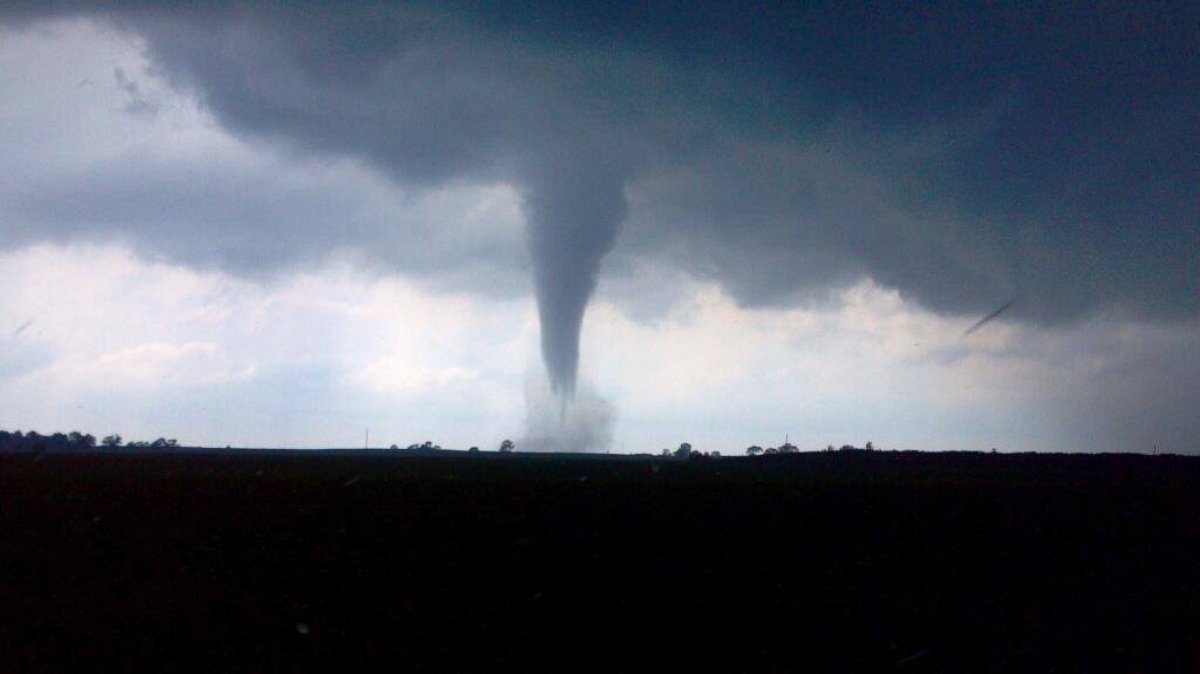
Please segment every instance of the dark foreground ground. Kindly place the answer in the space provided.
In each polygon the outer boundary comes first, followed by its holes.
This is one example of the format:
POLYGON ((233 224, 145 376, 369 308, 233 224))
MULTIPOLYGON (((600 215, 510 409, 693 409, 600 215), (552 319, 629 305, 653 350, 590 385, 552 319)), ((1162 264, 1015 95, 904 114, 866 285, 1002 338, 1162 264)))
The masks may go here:
POLYGON ((932 455, 876 453, 808 455, 698 461, 534 459, 495 455, 393 458, 389 457, 0 455, 0 671, 355 671, 383 666, 400 671, 1068 671, 1198 671, 1200 661, 1200 460, 1169 457, 932 455))

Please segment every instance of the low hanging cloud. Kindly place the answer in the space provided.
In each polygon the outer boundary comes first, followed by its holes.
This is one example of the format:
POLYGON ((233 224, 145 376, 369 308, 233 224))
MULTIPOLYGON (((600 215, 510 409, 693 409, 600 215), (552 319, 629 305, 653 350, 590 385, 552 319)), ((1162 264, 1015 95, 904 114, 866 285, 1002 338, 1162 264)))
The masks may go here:
MULTIPOLYGON (((999 8, 964 15, 953 7, 917 15, 844 16, 828 8, 801 12, 773 5, 780 27, 747 23, 741 13, 649 11, 636 17, 619 12, 585 22, 580 7, 507 12, 427 4, 276 7, 125 5, 119 10, 84 10, 68 4, 8 9, 9 24, 27 27, 41 18, 81 15, 105 22, 139 39, 156 77, 195 95, 225 129, 306 156, 360 160, 415 193, 455 185, 509 185, 522 196, 535 284, 551 344, 571 344, 605 253, 659 260, 722 284, 747 305, 788 305, 868 276, 935 310, 983 314, 1020 293, 1012 317, 1053 324, 1110 307, 1146 319, 1195 318, 1200 185, 1196 59, 1176 58, 1194 47, 1180 24, 1138 7, 1080 18, 1070 9, 1038 12, 999 8), (870 57, 851 38, 861 33, 875 37, 870 57)), ((71 194, 24 195, 12 219, 41 224, 98 219, 119 230, 128 217, 150 219, 174 210, 179 241, 147 229, 145 236, 183 260, 205 258, 217 220, 241 221, 246 232, 279 232, 290 246, 260 246, 253 235, 220 239, 215 263, 240 268, 307 263, 335 230, 339 241, 411 273, 437 275, 437 269, 410 268, 355 223, 356 204, 322 201, 318 184, 289 195, 232 189, 205 204, 257 204, 250 212, 117 199, 122 186, 173 173, 153 164, 140 175, 82 176, 71 194), (269 203, 300 203, 313 229, 294 229, 269 209, 269 203)), ((575 352, 550 346, 545 355, 558 387, 567 386, 575 352)), ((487 226, 459 238, 462 259, 486 258, 487 226)), ((221 187, 218 170, 178 179, 221 187)), ((144 97, 146 87, 122 70, 120 86, 144 97)), ((155 194, 181 194, 183 185, 161 184, 155 194)))

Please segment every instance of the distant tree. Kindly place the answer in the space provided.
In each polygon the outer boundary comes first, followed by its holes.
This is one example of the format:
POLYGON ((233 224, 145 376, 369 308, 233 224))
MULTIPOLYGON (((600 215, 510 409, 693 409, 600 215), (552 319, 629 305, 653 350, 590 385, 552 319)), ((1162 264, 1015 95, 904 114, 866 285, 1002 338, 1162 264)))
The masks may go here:
POLYGON ((412 444, 411 444, 405 449, 410 450, 417 450, 421 449, 421 445, 416 443, 412 444))
POLYGON ((839 451, 846 452, 850 452, 857 451, 859 450, 855 447, 849 444, 845 444, 839 448, 839 451))
POLYGON ((769 447, 764 450, 764 454, 771 455, 778 454, 779 452, 778 448, 773 447, 769 447))
POLYGON ((389 448, 391 450, 397 450, 400 448, 395 444, 391 444, 389 448))
POLYGON ((835 448, 832 444, 828 444, 826 448, 825 449, 826 452, 834 452, 835 448))
POLYGON ((794 453, 798 451, 797 447, 787 442, 786 442, 778 448, 778 453, 794 453))
POLYGON ((91 448, 95 446, 95 437, 89 434, 83 434, 77 431, 71 431, 66 437, 66 442, 74 447, 83 448, 91 448))
POLYGON ((865 450, 868 451, 874 451, 875 447, 871 441, 868 441, 865 446, 865 450))
POLYGON ((715 450, 708 454, 712 457, 719 458, 721 455, 720 451, 716 450, 715 450))
POLYGON ((757 456, 763 454, 763 449, 761 446, 753 445, 748 447, 745 452, 747 456, 757 456))
POLYGON ((675 450, 674 455, 679 458, 688 458, 692 455, 693 451, 692 445, 690 443, 684 442, 675 450))
POLYGON ((478 447, 477 446, 473 446, 468 449, 468 453, 477 453, 480 451, 478 447))
POLYGON ((504 453, 511 453, 515 448, 515 443, 509 439, 505 439, 500 445, 499 452, 504 453))
POLYGON ((168 441, 164 438, 160 437, 150 443, 150 447, 153 448, 159 449, 168 447, 168 441))
POLYGON ((660 453, 660 456, 667 457, 671 456, 672 452, 669 448, 663 448, 660 453))

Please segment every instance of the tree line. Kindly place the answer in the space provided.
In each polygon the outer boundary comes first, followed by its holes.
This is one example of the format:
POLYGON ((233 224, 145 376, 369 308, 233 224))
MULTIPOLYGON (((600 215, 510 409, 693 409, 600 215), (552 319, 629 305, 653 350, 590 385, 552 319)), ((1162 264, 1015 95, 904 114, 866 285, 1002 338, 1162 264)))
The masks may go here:
MULTIPOLYGON (((801 451, 794 445, 786 442, 778 447, 770 447, 766 448, 756 445, 752 445, 745 450, 746 456, 754 456, 780 454, 789 454, 801 451)), ((839 448, 835 448, 832 444, 827 445, 822 451, 827 452, 833 452, 837 451, 846 452, 864 452, 875 451, 874 443, 869 441, 861 448, 848 444, 843 445, 839 448)))
MULTIPOLYGON (((401 451, 441 451, 443 447, 431 441, 426 442, 410 444, 401 451)), ((514 442, 509 439, 505 439, 500 444, 497 450, 500 453, 510 453, 514 451, 516 446, 514 442)), ((469 453, 478 453, 481 449, 477 446, 471 446, 468 450, 469 453)), ((392 444, 388 449, 395 450, 402 450, 398 445, 392 444)))
POLYGON ((66 433, 57 432, 49 435, 44 435, 32 430, 27 432, 0 430, 0 449, 8 450, 43 451, 93 450, 98 446, 104 448, 115 448, 120 447, 165 449, 179 447, 176 439, 160 438, 150 441, 133 441, 126 443, 120 434, 113 434, 105 436, 98 441, 94 435, 77 431, 66 433))
MULTIPOLYGON (((32 431, 25 432, 0 430, 0 450, 17 451, 40 451, 89 450, 98 447, 113 449, 118 447, 160 449, 171 449, 180 447, 176 439, 160 437, 151 441, 131 441, 126 443, 120 434, 115 433, 105 436, 98 441, 93 435, 75 431, 45 435, 32 431)), ((720 451, 704 452, 697 450, 688 442, 683 442, 675 449, 663 448, 659 456, 685 459, 700 458, 717 458, 722 456, 720 451)), ((788 441, 776 447, 765 447, 753 444, 745 449, 745 456, 757 456, 798 453, 800 449, 788 441)), ((441 451, 443 447, 431 441, 413 443, 402 449, 396 443, 390 446, 391 450, 420 452, 441 451)), ((870 452, 876 449, 872 442, 868 442, 861 448, 846 444, 837 449, 831 443, 822 451, 831 452, 870 452)), ((516 445, 511 439, 504 439, 495 450, 500 453, 510 453, 516 450, 516 445)), ((467 452, 476 453, 480 451, 479 446, 471 446, 467 452)))

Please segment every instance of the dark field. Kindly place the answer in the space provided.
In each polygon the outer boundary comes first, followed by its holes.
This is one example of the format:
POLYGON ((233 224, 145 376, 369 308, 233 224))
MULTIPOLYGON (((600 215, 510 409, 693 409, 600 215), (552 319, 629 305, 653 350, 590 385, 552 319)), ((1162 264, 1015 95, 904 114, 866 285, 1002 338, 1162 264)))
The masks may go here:
POLYGON ((701 460, 531 458, 490 454, 425 457, 151 455, 0 455, 0 671, 354 671, 382 666, 401 671, 653 670, 750 671, 1197 671, 1200 657, 1200 460, 1179 457, 898 454, 876 452, 701 460))

